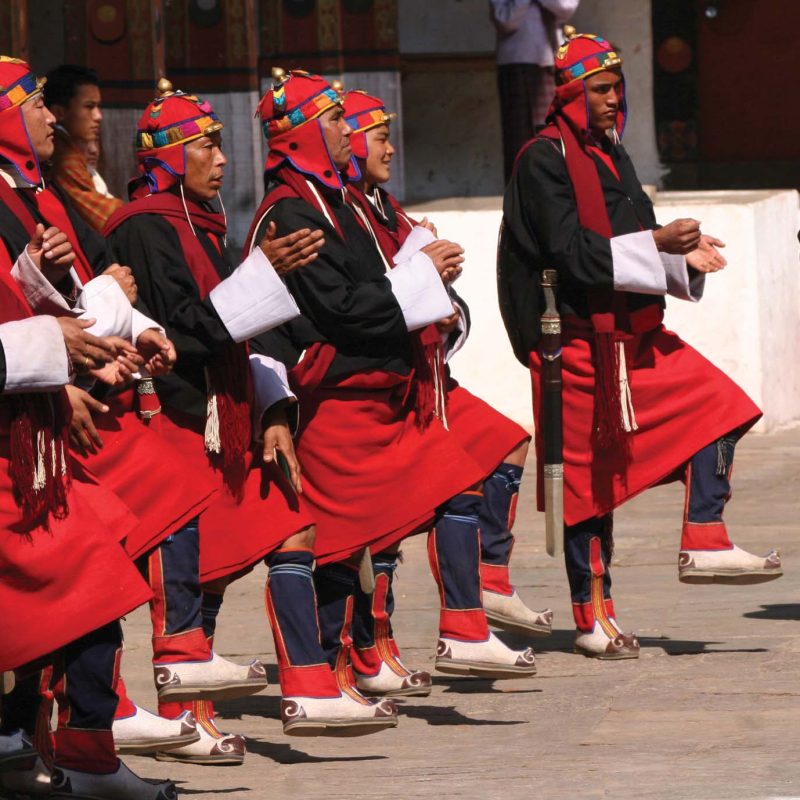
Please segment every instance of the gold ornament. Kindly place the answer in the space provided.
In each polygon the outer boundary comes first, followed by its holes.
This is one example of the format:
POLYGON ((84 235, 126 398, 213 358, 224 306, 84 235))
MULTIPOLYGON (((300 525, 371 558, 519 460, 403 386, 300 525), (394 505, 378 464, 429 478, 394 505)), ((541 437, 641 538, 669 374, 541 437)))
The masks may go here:
POLYGON ((337 94, 341 95, 345 92, 343 81, 336 79, 331 82, 331 86, 337 94))
POLYGON ((571 25, 565 25, 563 28, 563 34, 566 40, 570 40, 576 36, 577 36, 577 32, 575 27, 571 25))
POLYGON ((274 67, 271 71, 271 76, 275 84, 279 85, 286 81, 287 77, 286 71, 279 67, 274 67))
POLYGON ((162 77, 157 84, 157 88, 160 97, 166 97, 174 94, 173 87, 172 83, 166 78, 162 77))

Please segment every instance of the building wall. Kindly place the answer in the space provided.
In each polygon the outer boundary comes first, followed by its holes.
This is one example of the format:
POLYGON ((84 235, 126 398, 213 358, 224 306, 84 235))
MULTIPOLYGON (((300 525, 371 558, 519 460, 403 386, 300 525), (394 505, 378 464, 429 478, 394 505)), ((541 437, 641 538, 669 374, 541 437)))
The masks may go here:
MULTIPOLYGON (((664 323, 737 381, 765 412, 757 429, 765 432, 800 421, 800 361, 792 356, 800 337, 800 272, 797 267, 800 250, 796 236, 798 221, 798 193, 794 191, 758 191, 750 192, 658 192, 655 211, 660 222, 689 216, 702 220, 704 229, 726 242, 727 269, 707 277, 705 295, 699 304, 669 299, 664 323)), ((429 202, 410 209, 416 219, 426 215, 437 225, 440 236, 459 242, 467 250, 464 271, 456 286, 469 305, 473 324, 470 339, 451 364, 454 376, 469 389, 523 425, 532 427, 530 377, 514 357, 499 314, 496 286, 496 240, 501 217, 500 198, 450 199, 429 202)), ((636 389, 632 387, 635 406, 636 389)))
MULTIPOLYGON (((488 196, 503 193, 500 111, 497 96, 494 56, 495 38, 486 0, 405 0, 398 4, 398 32, 403 78, 406 197, 419 200, 447 196, 488 196)), ((580 31, 602 34, 623 50, 630 115, 625 141, 644 183, 659 183, 662 171, 657 155, 652 94, 652 45, 650 0, 583 0, 572 22, 580 31)))

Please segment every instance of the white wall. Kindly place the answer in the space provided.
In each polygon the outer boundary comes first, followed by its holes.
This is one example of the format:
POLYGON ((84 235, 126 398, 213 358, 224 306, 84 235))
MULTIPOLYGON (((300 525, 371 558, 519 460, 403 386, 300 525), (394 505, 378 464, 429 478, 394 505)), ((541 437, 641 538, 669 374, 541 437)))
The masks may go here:
MULTIPOLYGON (((726 241, 727 270, 708 277, 705 295, 699 305, 670 300, 664 322, 737 381, 766 412, 757 429, 765 432, 800 420, 800 360, 796 355, 800 337, 800 271, 798 267, 798 194, 794 191, 757 191, 751 192, 659 193, 656 204, 657 218, 663 223, 685 215, 701 220, 704 230, 726 241)), ((528 372, 513 357, 497 307, 495 267, 496 239, 501 217, 501 198, 439 200, 410 209, 416 218, 426 214, 438 225, 439 236, 460 242, 467 250, 464 272, 456 287, 469 304, 474 325, 470 339, 451 365, 455 376, 465 386, 523 425, 532 426, 531 396, 528 372)))

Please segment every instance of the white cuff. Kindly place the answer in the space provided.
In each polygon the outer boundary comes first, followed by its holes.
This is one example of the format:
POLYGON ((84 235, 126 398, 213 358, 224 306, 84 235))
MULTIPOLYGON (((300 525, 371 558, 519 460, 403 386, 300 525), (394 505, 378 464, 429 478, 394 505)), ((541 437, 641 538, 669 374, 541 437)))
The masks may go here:
POLYGON ((646 230, 610 238, 613 267, 614 290, 655 295, 665 295, 667 291, 667 282, 661 258, 650 230, 646 230))
POLYGON ((131 324, 132 330, 132 336, 131 340, 134 345, 136 344, 140 335, 145 331, 151 329, 157 330, 163 335, 165 335, 165 329, 158 323, 149 318, 135 308, 132 308, 131 324))
POLYGON ((406 238, 401 248, 394 256, 394 264, 398 265, 408 260, 420 250, 438 240, 436 236, 427 228, 420 226, 415 226, 406 238))
POLYGON ((690 272, 684 256, 660 253, 667 281, 667 291, 670 296, 696 303, 702 298, 705 284, 705 273, 692 269, 690 272))
POLYGON ((250 364, 254 388, 254 405, 253 414, 255 436, 260 437, 263 431, 262 420, 264 413, 276 403, 282 400, 292 400, 296 401, 296 397, 289 387, 287 371, 283 363, 270 357, 258 354, 250 354, 250 364))
POLYGON ((97 321, 88 331, 96 336, 118 336, 132 342, 132 307, 127 297, 115 279, 109 275, 101 275, 86 283, 78 298, 78 303, 82 310, 80 318, 92 318, 97 321))
POLYGON ((233 340, 238 343, 276 327, 301 315, 297 305, 261 249, 257 246, 231 275, 216 286, 209 294, 209 299, 233 340))
POLYGON ((19 286, 32 309, 39 313, 59 313, 72 310, 63 296, 46 278, 30 257, 26 247, 22 252, 13 267, 11 273, 12 277, 19 286))
POLYGON ((386 276, 390 282, 392 291, 401 309, 408 331, 415 331, 452 314, 452 303, 448 293, 432 261, 425 253, 418 252, 409 259, 390 270, 386 276))
POLYGON ((463 346, 467 340, 469 332, 464 311, 460 304, 452 300, 452 305, 459 310, 460 314, 456 328, 448 334, 442 334, 442 340, 444 348, 444 355, 445 363, 448 363, 451 357, 455 355, 463 346))
POLYGON ((69 383, 70 363, 62 331, 56 319, 51 316, 38 316, 0 325, 0 337, 6 361, 6 377, 4 393, 14 393, 44 391, 54 391, 69 383))

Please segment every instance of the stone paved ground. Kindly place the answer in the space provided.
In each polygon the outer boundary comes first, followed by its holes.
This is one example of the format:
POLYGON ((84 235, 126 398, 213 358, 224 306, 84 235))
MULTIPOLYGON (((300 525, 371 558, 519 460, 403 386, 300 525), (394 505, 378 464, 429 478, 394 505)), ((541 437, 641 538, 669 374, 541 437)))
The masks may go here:
MULTIPOLYGON (((523 597, 536 607, 551 606, 556 614, 554 635, 537 641, 539 675, 533 679, 495 682, 437 676, 432 696, 404 701, 399 729, 360 739, 292 739, 282 736, 275 668, 269 668, 272 685, 263 695, 219 706, 224 728, 247 735, 249 754, 244 766, 236 768, 190 767, 159 763, 143 757, 127 759, 132 768, 149 777, 171 775, 186 795, 240 799, 281 798, 324 800, 351 797, 527 800, 531 798, 624 798, 651 799, 800 798, 800 578, 797 515, 800 492, 800 429, 774 435, 746 437, 737 454, 734 497, 727 516, 736 542, 761 553, 774 545, 781 549, 788 572, 781 580, 756 587, 688 587, 677 582, 676 565, 683 491, 676 486, 659 488, 631 503, 617 515, 614 595, 620 620, 641 635, 643 647, 640 661, 599 663, 571 654, 572 628, 563 566, 544 554, 542 524, 532 505, 532 479, 526 477, 516 532, 514 575, 523 597)), ((397 585, 396 630, 408 664, 431 669, 436 638, 437 598, 426 564, 423 540, 409 542, 397 585)), ((272 642, 263 616, 262 571, 231 587, 220 619, 219 652, 242 661, 258 655, 274 666, 272 642)), ((141 610, 127 620, 126 672, 132 696, 153 708, 154 698, 148 665, 148 622, 141 610)))

